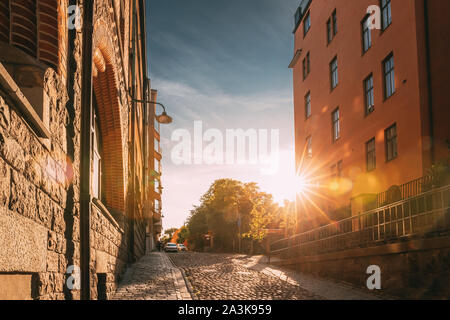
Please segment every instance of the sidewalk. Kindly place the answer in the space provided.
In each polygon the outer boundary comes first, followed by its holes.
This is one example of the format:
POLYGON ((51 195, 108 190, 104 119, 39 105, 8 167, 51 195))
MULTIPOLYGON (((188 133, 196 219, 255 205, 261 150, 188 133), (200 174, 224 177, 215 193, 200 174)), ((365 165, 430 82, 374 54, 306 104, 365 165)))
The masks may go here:
POLYGON ((159 252, 151 252, 143 257, 128 269, 112 300, 193 300, 188 290, 181 271, 173 265, 165 253, 159 252))
POLYGON ((328 300, 379 300, 383 298, 373 294, 365 292, 361 289, 356 288, 337 282, 331 280, 323 279, 307 274, 298 272, 275 266, 269 264, 266 256, 252 256, 241 260, 241 263, 247 268, 258 271, 271 276, 275 277, 292 284, 297 285, 311 292, 328 300))

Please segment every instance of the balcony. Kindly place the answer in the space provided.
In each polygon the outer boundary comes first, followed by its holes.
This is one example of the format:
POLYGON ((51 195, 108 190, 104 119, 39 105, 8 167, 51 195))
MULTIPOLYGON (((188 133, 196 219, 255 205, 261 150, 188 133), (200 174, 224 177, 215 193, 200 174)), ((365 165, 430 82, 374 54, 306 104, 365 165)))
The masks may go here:
POLYGON ((162 221, 162 215, 161 211, 156 212, 155 210, 153 213, 153 220, 155 223, 161 221, 162 221))
POLYGON ((153 228, 154 226, 154 230, 156 234, 160 234, 162 231, 162 222, 156 222, 158 223, 154 223, 153 228))

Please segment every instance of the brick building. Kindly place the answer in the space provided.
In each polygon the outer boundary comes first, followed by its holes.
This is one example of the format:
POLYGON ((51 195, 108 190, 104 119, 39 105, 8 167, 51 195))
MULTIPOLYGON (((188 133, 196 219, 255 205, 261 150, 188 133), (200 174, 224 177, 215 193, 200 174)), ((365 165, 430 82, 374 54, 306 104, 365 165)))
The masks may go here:
POLYGON ((436 0, 383 0, 379 1, 363 0, 348 1, 338 0, 302 0, 295 17, 295 54, 290 66, 293 70, 295 118, 296 162, 298 171, 303 181, 303 196, 298 197, 299 230, 306 230, 348 217, 375 199, 377 194, 426 175, 432 164, 442 163, 448 167, 450 134, 448 122, 450 111, 447 95, 447 89, 450 82, 450 65, 446 56, 450 43, 449 2, 436 0), (367 12, 368 7, 375 4, 380 8, 380 15, 371 16, 367 12), (371 29, 372 16, 380 19, 380 29, 371 29))
POLYGON ((135 261, 153 247, 161 231, 161 200, 159 128, 155 115, 156 104, 136 102, 157 98, 147 76, 145 0, 7 0, 0 3, 0 298, 39 299, 107 299, 113 292, 127 264, 135 261), (82 277, 72 290, 68 285, 77 274, 82 277))

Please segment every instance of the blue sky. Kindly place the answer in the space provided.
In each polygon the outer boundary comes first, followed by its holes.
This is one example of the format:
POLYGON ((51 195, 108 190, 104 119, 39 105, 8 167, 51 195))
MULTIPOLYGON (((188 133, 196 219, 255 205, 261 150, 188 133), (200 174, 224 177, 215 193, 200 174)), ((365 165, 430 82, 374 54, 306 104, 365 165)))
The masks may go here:
POLYGON ((175 123, 161 128, 163 158, 162 169, 164 229, 181 226, 189 214, 189 210, 195 205, 214 179, 227 178, 258 182, 264 191, 274 194, 276 201, 284 199, 284 180, 293 170, 293 127, 292 74, 287 67, 293 55, 293 15, 300 0, 183 0, 149 0, 147 9, 149 72, 153 88, 158 90, 158 101, 164 103, 175 123), (281 165, 283 172, 273 176, 262 176, 258 167, 247 165, 186 165, 176 166, 169 155, 176 142, 170 140, 172 131, 181 128, 193 131, 194 121, 203 121, 204 129, 217 128, 225 133, 225 129, 278 129, 280 135, 281 165))

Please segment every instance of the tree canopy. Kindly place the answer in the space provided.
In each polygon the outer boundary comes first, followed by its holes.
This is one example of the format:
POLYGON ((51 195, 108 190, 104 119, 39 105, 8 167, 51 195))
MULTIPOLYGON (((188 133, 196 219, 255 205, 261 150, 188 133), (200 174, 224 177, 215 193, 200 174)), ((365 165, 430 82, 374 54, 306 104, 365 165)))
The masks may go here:
POLYGON ((186 227, 186 233, 188 242, 196 248, 202 248, 205 243, 205 235, 212 234, 214 238, 214 247, 219 250, 226 251, 231 251, 236 249, 239 238, 260 241, 266 237, 266 232, 267 228, 278 228, 286 225, 285 217, 288 216, 284 212, 285 208, 280 208, 273 200, 272 195, 261 191, 256 183, 244 183, 236 180, 228 179, 221 179, 213 182, 206 193, 200 198, 200 205, 196 206, 191 210, 186 227))

